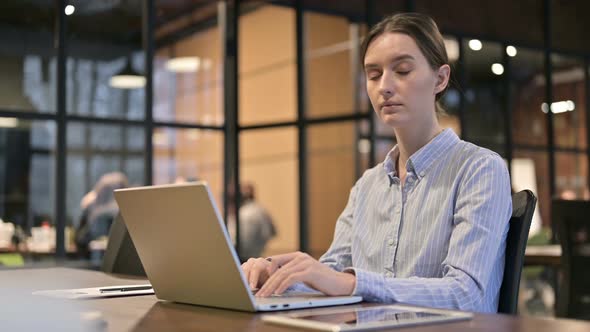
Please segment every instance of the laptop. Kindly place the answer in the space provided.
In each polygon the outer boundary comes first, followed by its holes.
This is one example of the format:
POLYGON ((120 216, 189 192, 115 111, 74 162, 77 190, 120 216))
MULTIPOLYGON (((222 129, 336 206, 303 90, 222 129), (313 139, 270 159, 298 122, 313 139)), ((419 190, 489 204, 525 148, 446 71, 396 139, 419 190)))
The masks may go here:
POLYGON ((362 298, 358 296, 342 296, 334 297, 313 293, 293 294, 287 293, 282 296, 260 298, 254 297, 242 271, 240 263, 209 187, 205 182, 140 187, 115 190, 115 198, 146 273, 158 299, 190 304, 254 312, 284 310, 348 304, 360 302, 362 298))

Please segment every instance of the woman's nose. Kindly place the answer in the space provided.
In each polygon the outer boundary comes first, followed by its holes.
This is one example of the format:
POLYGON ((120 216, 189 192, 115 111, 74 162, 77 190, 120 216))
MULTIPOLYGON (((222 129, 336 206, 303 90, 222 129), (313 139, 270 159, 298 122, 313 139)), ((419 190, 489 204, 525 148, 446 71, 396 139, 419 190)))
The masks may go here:
POLYGON ((388 97, 394 94, 394 85, 392 80, 388 76, 384 75, 383 75, 381 79, 379 89, 379 93, 385 97, 388 97))

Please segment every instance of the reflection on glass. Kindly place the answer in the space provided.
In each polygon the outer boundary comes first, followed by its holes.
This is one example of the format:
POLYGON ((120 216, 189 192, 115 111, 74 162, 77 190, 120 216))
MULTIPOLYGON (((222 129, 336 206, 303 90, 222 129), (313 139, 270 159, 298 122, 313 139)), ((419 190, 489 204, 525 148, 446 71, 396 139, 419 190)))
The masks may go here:
POLYGON ((99 8, 93 5, 78 6, 75 14, 67 17, 68 28, 67 33, 68 55, 66 63, 66 92, 67 112, 71 114, 105 118, 144 119, 144 90, 143 85, 133 88, 116 88, 111 83, 113 78, 121 74, 128 74, 132 71, 143 76, 144 58, 141 41, 142 32, 141 17, 141 3, 137 2, 132 4, 117 3, 110 6, 99 8), (97 11, 101 14, 96 15, 97 11))
POLYGON ((0 11, 0 21, 2 25, 0 32, 0 38, 2 45, 0 52, 0 109, 14 111, 49 113, 55 112, 57 75, 56 70, 56 49, 53 44, 54 36, 55 2, 49 1, 39 2, 27 1, 3 1, 0 11))
POLYGON ((561 147, 565 147, 581 149, 585 149, 587 145, 587 138, 585 99, 584 65, 582 59, 563 56, 554 54, 551 57, 553 68, 552 77, 553 91, 553 101, 551 106, 545 104, 544 112, 551 110, 554 114, 553 118, 555 145, 561 147))
POLYGON ((144 181, 144 128, 137 126, 130 126, 107 124, 90 124, 78 122, 68 123, 67 152, 67 170, 68 174, 66 196, 66 212, 69 223, 76 228, 80 222, 81 212, 81 201, 86 194, 91 191, 97 182, 104 174, 112 172, 121 172, 126 176, 130 185, 142 185, 144 181))
MULTIPOLYGON (((361 87, 356 82, 355 77, 361 76, 359 60, 354 55, 360 46, 359 26, 350 24, 347 18, 339 16, 328 15, 311 12, 305 12, 306 47, 306 68, 307 116, 314 117, 348 114, 360 111, 361 104, 357 95, 361 87)), ((363 109, 366 110, 367 103, 363 103, 363 109)))
POLYGON ((355 169, 356 158, 360 155, 356 143, 355 126, 353 122, 311 126, 308 130, 308 174, 309 230, 309 238, 310 254, 317 257, 323 254, 331 244, 336 221, 347 203, 350 191, 356 180, 355 169))
MULTIPOLYGON (((55 223, 54 198, 55 186, 54 182, 55 160, 55 123, 48 121, 31 121, 18 119, 13 126, 0 125, 0 219, 9 224, 2 226, 2 233, 0 237, 0 249, 9 250, 27 250, 26 245, 33 229, 45 224, 48 231, 54 227, 55 223), (11 234, 7 234, 9 227, 11 234)), ((49 239, 42 244, 49 250, 55 246, 55 241, 53 237, 53 242, 49 239)), ((0 122, 6 118, 0 118, 0 122)))
POLYGON ((239 121, 241 125, 256 124, 263 122, 294 121, 297 117, 296 72, 295 12, 293 8, 274 5, 261 5, 256 3, 251 6, 241 6, 242 11, 239 21, 239 51, 239 121))
POLYGON ((222 197, 223 189, 223 132, 219 131, 194 129, 181 129, 161 127, 155 129, 153 136, 154 152, 154 184, 161 184, 198 180, 207 181, 216 199, 219 208, 223 211, 222 197))
POLYGON ((500 44, 485 41, 481 42, 481 50, 475 50, 471 49, 468 40, 464 40, 465 58, 464 57, 465 67, 466 86, 465 97, 465 115, 467 131, 467 137, 468 141, 487 142, 490 144, 502 144, 505 140, 505 135, 504 120, 505 114, 503 101, 506 97, 503 92, 503 84, 504 76, 495 74, 492 70, 492 65, 502 62, 503 50, 500 44))
POLYGON ((174 12, 193 11, 194 22, 189 23, 182 20, 164 17, 156 32, 159 40, 169 40, 166 44, 158 48, 154 60, 154 118, 161 121, 172 121, 210 125, 222 125, 224 120, 223 115, 223 63, 221 29, 217 20, 218 10, 218 3, 214 2, 202 5, 195 9, 192 3, 170 5, 172 4, 163 2, 156 5, 163 11, 174 9, 174 12))
POLYGON ((590 193, 588 187, 588 181, 587 177, 588 171, 588 156, 584 153, 555 152, 556 176, 556 192, 560 199, 579 199, 590 200, 590 193))
POLYGON ((547 122, 546 114, 542 112, 541 105, 545 102, 544 67, 543 56, 542 52, 522 48, 518 48, 518 52, 516 56, 510 58, 511 66, 509 81, 511 98, 512 120, 513 143, 519 145, 538 145, 545 146, 547 143, 547 122))
POLYGON ((299 215, 298 210, 299 204, 297 142, 297 129, 292 127, 273 129, 249 131, 242 132, 240 136, 240 183, 251 183, 256 189, 256 200, 266 209, 274 220, 277 234, 268 244, 264 256, 269 255, 294 251, 299 248, 299 215))
POLYGON ((551 200, 549 184, 553 179, 550 179, 548 168, 549 164, 547 152, 531 151, 516 149, 514 152, 511 167, 511 178, 513 191, 517 192, 525 189, 529 189, 537 196, 538 200, 537 207, 534 214, 531 228, 529 233, 532 235, 540 231, 542 227, 550 227, 550 212, 551 200))
MULTIPOLYGON (((67 109, 69 113, 78 115, 113 118, 140 119, 144 118, 144 88, 118 88, 111 86, 110 81, 113 76, 118 74, 126 65, 126 57, 117 57, 112 59, 80 59, 70 58, 67 64, 67 109)), ((143 55, 138 51, 132 58, 133 68, 140 72, 143 66, 143 55)))

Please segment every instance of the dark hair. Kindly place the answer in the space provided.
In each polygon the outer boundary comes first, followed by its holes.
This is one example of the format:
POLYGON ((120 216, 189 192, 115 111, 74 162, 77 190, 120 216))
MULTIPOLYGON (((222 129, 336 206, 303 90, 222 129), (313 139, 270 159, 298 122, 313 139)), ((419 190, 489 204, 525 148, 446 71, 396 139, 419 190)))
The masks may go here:
MULTIPOLYGON (((377 37, 385 33, 402 33, 412 37, 423 54, 433 70, 437 70, 443 65, 448 63, 448 58, 443 38, 436 24, 432 18, 426 15, 418 13, 399 13, 387 17, 382 20, 373 27, 365 38, 361 47, 361 57, 362 65, 364 66, 365 55, 370 44, 377 37)), ((443 95, 447 88, 436 94, 436 102, 443 95)))

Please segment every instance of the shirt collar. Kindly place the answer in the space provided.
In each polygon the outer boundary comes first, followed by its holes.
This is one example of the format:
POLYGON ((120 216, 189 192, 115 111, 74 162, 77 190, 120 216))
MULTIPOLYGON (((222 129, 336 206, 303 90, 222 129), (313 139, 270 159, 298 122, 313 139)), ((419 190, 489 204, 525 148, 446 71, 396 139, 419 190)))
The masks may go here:
MULTIPOLYGON (((407 172, 413 172, 419 179, 425 176, 428 169, 431 165, 461 140, 459 138, 452 129, 447 128, 440 133, 424 146, 414 153, 409 159, 407 165, 407 172)), ((399 156, 399 148, 397 143, 387 155, 383 163, 383 166, 387 174, 391 177, 397 176, 397 173, 395 169, 395 163, 399 156)))

